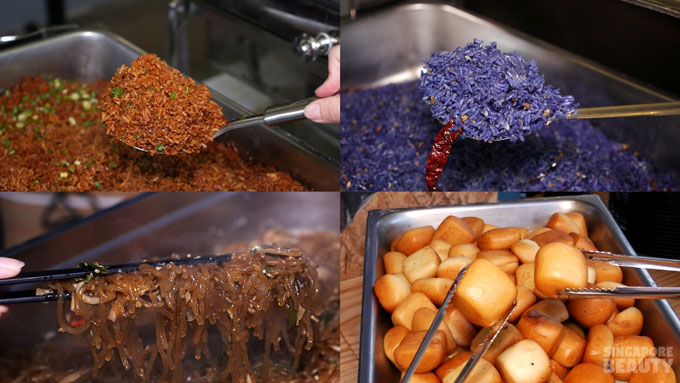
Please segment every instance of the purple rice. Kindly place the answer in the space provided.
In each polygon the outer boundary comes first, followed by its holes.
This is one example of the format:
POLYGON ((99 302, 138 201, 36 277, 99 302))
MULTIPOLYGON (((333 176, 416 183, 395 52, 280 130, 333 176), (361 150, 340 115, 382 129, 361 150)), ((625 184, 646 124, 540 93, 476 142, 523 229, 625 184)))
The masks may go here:
POLYGON ((527 61, 517 52, 507 53, 501 52, 493 41, 485 47, 482 41, 476 39, 472 42, 453 51, 441 51, 433 54, 429 60, 422 60, 426 63, 421 74, 420 89, 422 93, 422 100, 429 104, 433 116, 444 124, 454 119, 454 129, 463 128, 462 136, 487 141, 507 139, 512 142, 524 140, 525 135, 536 132, 556 119, 565 118, 578 106, 573 96, 562 96, 560 90, 551 85, 547 85, 534 59, 527 61))
MULTIPOLYGON (((506 141, 490 143, 474 140, 460 140, 455 143, 444 172, 438 183, 438 190, 561 191, 636 191, 677 189, 678 182, 668 175, 654 169, 650 162, 629 150, 626 144, 610 140, 598 127, 601 121, 571 120, 553 122, 550 126, 527 135, 523 141, 512 142, 506 141)), ((343 94, 341 102, 341 188, 348 191, 413 190, 427 190, 425 179, 425 166, 431 145, 442 125, 431 115, 428 105, 423 102, 418 81, 343 94)))

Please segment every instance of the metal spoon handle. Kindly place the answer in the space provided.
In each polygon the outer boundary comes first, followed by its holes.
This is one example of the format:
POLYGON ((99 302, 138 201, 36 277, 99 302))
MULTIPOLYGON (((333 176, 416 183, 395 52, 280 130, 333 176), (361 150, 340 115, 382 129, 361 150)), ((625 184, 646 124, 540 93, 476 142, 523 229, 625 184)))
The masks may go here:
POLYGON ((269 126, 275 126, 304 119, 304 110, 306 106, 318 98, 309 98, 288 103, 268 106, 263 113, 254 115, 246 116, 238 120, 232 121, 213 135, 213 140, 221 135, 232 130, 262 125, 269 126))
POLYGON ((270 106, 266 108, 263 114, 264 124, 267 126, 274 126, 304 119, 304 110, 306 106, 318 98, 309 98, 289 103, 270 106))
POLYGON ((680 101, 645 104, 600 107, 584 108, 579 108, 568 118, 573 119, 586 119, 603 118, 626 117, 651 116, 680 115, 680 101))

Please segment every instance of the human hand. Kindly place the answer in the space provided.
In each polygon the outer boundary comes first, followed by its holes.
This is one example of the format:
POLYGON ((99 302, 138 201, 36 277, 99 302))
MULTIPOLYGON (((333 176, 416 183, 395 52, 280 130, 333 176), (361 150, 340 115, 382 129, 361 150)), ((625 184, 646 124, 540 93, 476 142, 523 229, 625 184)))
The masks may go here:
MULTIPOLYGON (((0 279, 10 278, 16 276, 20 272, 22 268, 25 264, 18 260, 4 257, 0 257, 0 279)), ((9 307, 0 305, 0 318, 9 311, 9 307)))
POLYGON ((315 93, 320 99, 315 101, 307 106, 304 111, 307 118, 315 122, 319 123, 336 124, 340 122, 340 95, 338 94, 340 89, 340 46, 336 45, 331 50, 328 57, 329 63, 329 75, 326 81, 316 89, 315 93))

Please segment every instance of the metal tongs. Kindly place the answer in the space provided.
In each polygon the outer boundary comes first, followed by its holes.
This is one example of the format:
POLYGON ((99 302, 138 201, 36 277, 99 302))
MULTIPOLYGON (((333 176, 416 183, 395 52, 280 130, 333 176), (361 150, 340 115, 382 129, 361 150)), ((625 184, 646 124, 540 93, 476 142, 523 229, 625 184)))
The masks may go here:
MULTIPOLYGON (((95 277, 120 273, 129 273, 138 270, 141 265, 148 265, 156 267, 162 267, 171 263, 178 265, 192 265, 227 262, 231 260, 236 253, 202 256, 139 262, 106 266, 93 263, 81 262, 76 268, 23 272, 13 278, 0 279, 0 286, 52 281, 79 278, 87 280, 95 277)), ((36 289, 0 292, 0 305, 11 304, 45 302, 58 300, 59 295, 53 292, 40 293, 36 289)), ((300 249, 284 248, 273 245, 258 245, 250 249, 251 254, 262 254, 275 257, 295 257, 300 256, 300 249)), ((64 293, 63 299, 71 299, 70 293, 64 293)))
MULTIPOLYGON (((443 303, 437 313, 414 357, 403 377, 400 383, 408 383, 415 372, 420 362, 442 321, 445 315, 446 309, 456 290, 459 283, 467 271, 469 265, 466 265, 459 273, 447 294, 443 303)), ((516 299, 512 306, 503 318, 502 318, 495 323, 479 349, 473 353, 464 366, 454 383, 463 383, 465 380, 504 327, 508 322, 517 305, 516 299)))
MULTIPOLYGON (((680 298, 680 287, 656 287, 634 286, 622 286, 611 289, 602 288, 566 289, 557 291, 557 297, 562 299, 585 298, 625 298, 648 299, 680 298)), ((594 251, 582 250, 588 260, 605 261, 616 266, 644 269, 651 269, 673 271, 680 271, 680 260, 667 259, 650 257, 622 255, 604 251, 594 251)))

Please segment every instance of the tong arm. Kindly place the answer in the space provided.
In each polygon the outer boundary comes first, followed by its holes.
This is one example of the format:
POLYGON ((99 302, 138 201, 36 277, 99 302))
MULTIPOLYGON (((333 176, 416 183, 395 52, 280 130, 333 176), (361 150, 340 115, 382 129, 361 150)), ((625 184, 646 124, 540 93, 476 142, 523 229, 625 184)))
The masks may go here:
POLYGON ((622 286, 611 289, 599 288, 570 289, 558 290, 557 297, 561 299, 590 298, 624 298, 647 299, 657 299, 680 298, 680 287, 657 287, 635 286, 622 286))
POLYGON ((611 264, 623 267, 628 267, 644 269, 652 269, 672 271, 680 271, 680 260, 659 258, 639 256, 622 255, 604 251, 593 251, 583 250, 584 255, 589 259, 594 260, 605 261, 611 264))
POLYGON ((517 300, 515 300, 512 306, 506 314, 506 315, 492 326, 492 330, 487 336, 482 344, 482 346, 477 352, 473 353, 466 363, 458 377, 456 379, 454 383, 463 383, 468 376, 487 350, 491 345, 499 334, 501 330, 505 327, 517 306, 517 300))
POLYGON ((446 313, 446 309, 455 292, 460 281, 467 271, 469 265, 466 265, 459 273, 447 294, 432 323, 418 349, 411 363, 405 373, 400 383, 408 383, 415 372, 421 360, 441 323, 446 313))

